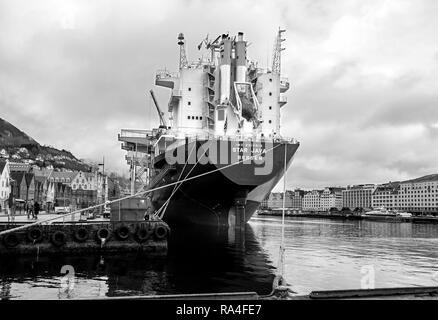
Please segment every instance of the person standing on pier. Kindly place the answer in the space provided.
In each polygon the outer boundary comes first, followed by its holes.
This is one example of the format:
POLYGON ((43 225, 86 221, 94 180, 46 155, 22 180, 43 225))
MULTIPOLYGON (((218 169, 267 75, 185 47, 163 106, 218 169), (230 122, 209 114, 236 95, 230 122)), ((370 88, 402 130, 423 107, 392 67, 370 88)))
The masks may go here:
POLYGON ((31 214, 33 219, 35 218, 34 209, 34 200, 32 199, 29 204, 29 208, 30 214, 31 214))
POLYGON ((11 221, 14 221, 15 211, 15 199, 11 191, 8 201, 8 215, 10 220, 11 218, 11 221))
POLYGON ((36 201, 34 204, 34 215, 36 220, 38 219, 38 215, 40 210, 40 206, 38 202, 36 201))

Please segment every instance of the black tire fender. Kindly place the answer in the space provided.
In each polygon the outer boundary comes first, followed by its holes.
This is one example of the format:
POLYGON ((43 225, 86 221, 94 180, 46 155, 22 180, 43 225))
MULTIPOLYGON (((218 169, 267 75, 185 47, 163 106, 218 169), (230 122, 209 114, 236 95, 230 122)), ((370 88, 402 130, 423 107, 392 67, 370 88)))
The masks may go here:
POLYGON ((30 242, 35 243, 42 241, 43 237, 43 233, 42 229, 38 228, 31 228, 27 233, 27 238, 30 242))
POLYGON ((84 242, 88 239, 89 235, 89 233, 87 229, 83 227, 79 227, 74 233, 74 239, 78 242, 84 242))
POLYGON ((107 228, 101 228, 96 231, 96 236, 97 240, 102 241, 104 238, 106 242, 109 238, 110 238, 111 234, 110 230, 107 228))
POLYGON ((146 227, 140 227, 137 229, 136 236, 136 240, 141 243, 144 242, 150 238, 154 232, 154 228, 153 225, 150 225, 146 227))
POLYGON ((67 241, 67 235, 62 231, 56 231, 52 234, 51 239, 52 244, 56 246, 56 247, 60 247, 66 243, 67 241))
POLYGON ((6 234, 3 238, 3 241, 4 245, 8 248, 15 248, 20 242, 20 240, 17 234, 13 233, 8 233, 10 234, 6 234))
POLYGON ((169 229, 168 228, 166 225, 160 223, 155 227, 154 234, 156 239, 158 240, 162 240, 166 239, 169 233, 169 229))
POLYGON ((129 227, 125 225, 121 225, 121 226, 117 228, 116 233, 117 237, 121 240, 127 240, 131 232, 130 231, 129 227))

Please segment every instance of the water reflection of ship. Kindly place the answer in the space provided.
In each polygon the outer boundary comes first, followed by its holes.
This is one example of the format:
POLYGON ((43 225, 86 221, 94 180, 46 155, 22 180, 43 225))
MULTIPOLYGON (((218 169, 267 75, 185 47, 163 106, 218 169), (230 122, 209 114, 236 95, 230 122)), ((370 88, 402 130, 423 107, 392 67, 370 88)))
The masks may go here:
MULTIPOLYGON (((79 283, 75 287, 72 297, 99 296, 144 295, 190 293, 254 291, 260 294, 268 294, 272 288, 273 267, 255 237, 252 228, 248 226, 242 239, 229 239, 226 230, 202 228, 181 230, 173 233, 169 245, 169 254, 167 258, 149 258, 143 255, 128 254, 124 255, 99 256, 51 257, 8 259, 0 263, 2 298, 12 297, 17 294, 11 291, 11 284, 15 282, 28 282, 34 284, 38 282, 42 291, 47 281, 52 287, 58 285, 62 275, 60 271, 63 266, 72 265, 79 283), (101 285, 103 292, 95 289, 101 285)), ((38 299, 38 292, 33 298, 38 299)))
POLYGON ((260 294, 268 294, 271 290, 274 276, 272 263, 264 252, 255 236, 252 226, 247 226, 242 238, 230 238, 226 230, 210 228, 187 229, 174 234, 173 242, 179 244, 169 249, 169 261, 167 272, 173 283, 182 293, 230 292, 245 291, 254 291, 260 294))

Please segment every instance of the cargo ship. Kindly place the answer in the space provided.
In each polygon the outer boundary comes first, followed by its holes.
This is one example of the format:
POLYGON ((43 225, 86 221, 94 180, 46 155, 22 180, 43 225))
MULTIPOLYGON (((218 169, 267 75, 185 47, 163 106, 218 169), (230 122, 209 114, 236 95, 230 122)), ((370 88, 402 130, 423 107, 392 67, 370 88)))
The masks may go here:
POLYGON ((207 36, 197 47, 204 54, 196 62, 188 62, 183 33, 178 34, 179 58, 179 71, 157 70, 154 85, 166 88, 171 93, 167 105, 168 117, 161 109, 153 90, 149 91, 158 113, 161 122, 158 128, 143 130, 123 129, 118 137, 123 149, 127 151, 126 159, 130 167, 132 195, 149 189, 150 210, 172 226, 182 223, 228 226, 239 221, 245 224, 282 177, 291 163, 300 143, 295 139, 282 136, 280 132, 281 109, 288 101, 283 94, 291 87, 288 79, 281 76, 281 56, 284 30, 278 30, 274 43, 272 68, 259 68, 257 62, 249 59, 247 55, 248 44, 241 31, 237 35, 223 34, 211 39, 207 36))

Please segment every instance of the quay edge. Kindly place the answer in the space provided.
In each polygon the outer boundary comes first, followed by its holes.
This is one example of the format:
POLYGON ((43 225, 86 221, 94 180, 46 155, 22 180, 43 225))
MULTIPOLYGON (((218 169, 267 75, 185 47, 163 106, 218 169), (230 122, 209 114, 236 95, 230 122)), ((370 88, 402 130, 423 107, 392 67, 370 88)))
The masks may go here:
MULTIPOLYGON (((41 256, 59 254, 67 254, 72 255, 88 253, 94 253, 103 254, 125 252, 135 252, 153 255, 166 255, 168 248, 167 241, 170 230, 167 224, 162 221, 135 221, 81 222, 59 223, 30 227, 26 230, 14 232, 0 236, 0 256, 13 255, 34 255, 41 256)), ((7 224, 0 224, 0 232, 6 230, 20 226, 25 224, 7 224)))

